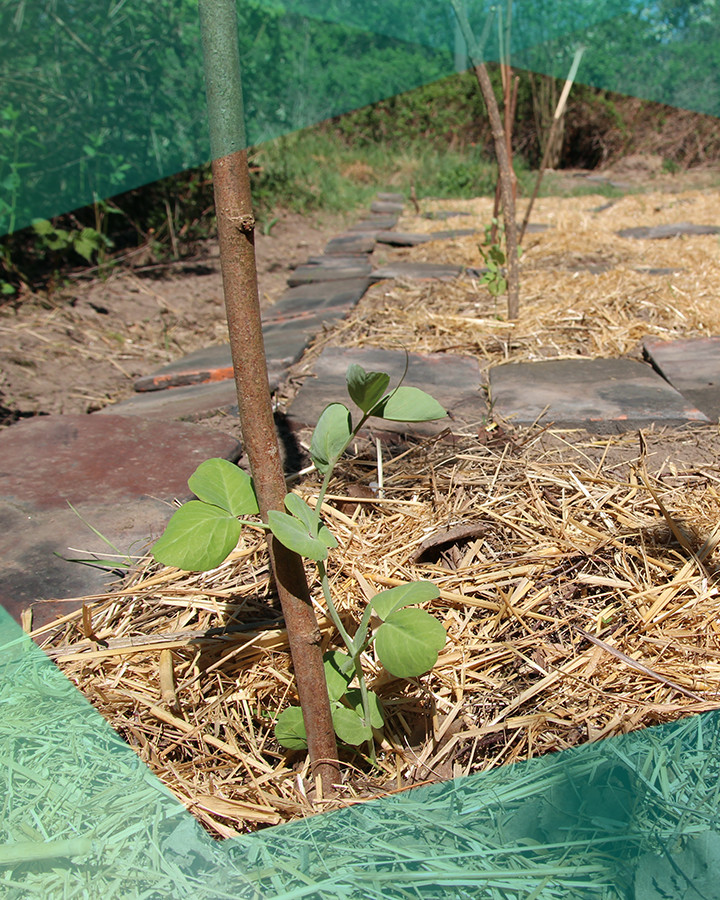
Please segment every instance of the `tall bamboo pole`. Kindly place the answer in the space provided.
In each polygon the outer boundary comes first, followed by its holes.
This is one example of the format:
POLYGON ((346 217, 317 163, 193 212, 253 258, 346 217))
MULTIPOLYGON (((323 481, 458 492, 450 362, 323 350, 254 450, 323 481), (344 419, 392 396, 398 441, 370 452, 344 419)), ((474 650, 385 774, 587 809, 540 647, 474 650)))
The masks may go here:
MULTIPOLYGON (((266 522, 268 510, 283 510, 286 487, 273 416, 261 326, 254 244, 254 221, 246 150, 235 0, 199 0, 199 6, 211 141, 213 178, 223 286, 244 447, 250 463, 262 519, 266 522)), ((268 546, 272 568, 284 616, 308 741, 309 755, 314 774, 320 778, 325 795, 332 792, 339 779, 337 749, 323 667, 320 631, 313 611, 302 559, 269 535, 268 546)))

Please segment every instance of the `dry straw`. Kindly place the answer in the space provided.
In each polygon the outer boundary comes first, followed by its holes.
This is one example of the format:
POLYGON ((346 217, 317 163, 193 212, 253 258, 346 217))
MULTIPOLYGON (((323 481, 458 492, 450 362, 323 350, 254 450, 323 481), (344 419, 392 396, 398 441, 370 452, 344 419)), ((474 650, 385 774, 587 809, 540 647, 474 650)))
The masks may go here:
MULTIPOLYGON (((431 607, 447 628, 448 642, 431 674, 409 682, 395 680, 368 658, 371 685, 385 702, 388 722, 374 772, 360 755, 345 754, 345 776, 335 799, 318 797, 302 757, 286 755, 271 737, 274 715, 295 698, 286 637, 271 587, 262 536, 246 529, 235 554, 216 571, 194 576, 145 564, 118 592, 86 600, 84 609, 36 633, 37 641, 213 836, 227 837, 415 785, 488 769, 715 708, 720 704, 720 622, 718 618, 719 458, 717 425, 605 437, 549 428, 517 431, 489 423, 472 434, 392 447, 385 458, 384 499, 355 496, 376 476, 373 455, 364 451, 340 466, 323 513, 340 542, 329 572, 343 614, 356 620, 368 597, 386 587, 425 577, 437 583, 442 595, 431 607)), ((554 228, 525 240, 520 321, 503 322, 501 306, 470 278, 441 283, 385 282, 374 287, 350 318, 319 340, 295 373, 302 375, 323 343, 473 353, 486 363, 557 356, 637 355, 639 339, 648 334, 664 338, 720 334, 720 246, 715 236, 641 243, 617 238, 613 232, 630 224, 709 220, 718 203, 718 193, 625 197, 603 212, 590 212, 603 197, 538 201, 533 218, 554 228), (679 269, 675 275, 650 275, 647 267, 679 269), (583 267, 608 263, 614 267, 597 275, 583 267)), ((481 264, 474 237, 384 253, 386 257, 481 264)), ((471 225, 487 225, 489 200, 448 204, 472 212, 471 225)), ((312 474, 299 481, 299 491, 312 502, 319 483, 312 474)), ((335 647, 333 628, 318 606, 326 647, 335 647)), ((402 229, 431 228, 426 219, 412 219, 402 229)))

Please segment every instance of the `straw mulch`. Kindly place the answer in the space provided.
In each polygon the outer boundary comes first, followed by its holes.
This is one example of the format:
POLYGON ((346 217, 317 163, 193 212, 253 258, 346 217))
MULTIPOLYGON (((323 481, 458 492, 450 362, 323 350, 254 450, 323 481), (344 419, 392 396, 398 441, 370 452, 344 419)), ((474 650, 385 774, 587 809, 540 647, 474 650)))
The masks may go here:
MULTIPOLYGON (((716 235, 648 241, 617 237, 616 231, 634 226, 678 223, 717 224, 720 192, 708 190, 668 194, 636 194, 625 196, 599 212, 610 201, 599 195, 562 199, 541 197, 534 206, 531 222, 551 226, 546 232, 526 234, 521 261, 520 319, 508 324, 504 297, 494 298, 473 279, 462 278, 450 283, 426 282, 380 283, 371 290, 355 316, 326 339, 334 345, 363 346, 402 346, 411 351, 449 351, 476 355, 483 365, 570 356, 638 356, 640 340, 647 335, 660 339, 720 334, 720 305, 717 301, 720 282, 720 246, 716 235), (648 270, 675 268, 674 274, 657 275, 648 270)), ((427 203, 426 209, 444 208, 472 214, 440 222, 414 216, 401 219, 397 230, 428 233, 451 228, 476 228, 477 234, 450 240, 439 240, 402 250, 376 249, 375 259, 425 261, 481 267, 484 263, 478 246, 492 217, 492 199, 427 203)), ((518 202, 518 219, 524 214, 525 201, 518 202)))
MULTIPOLYGON (((343 750, 344 776, 336 798, 319 797, 303 756, 284 753, 271 736, 274 716, 295 698, 285 633, 271 586, 261 532, 246 528, 237 549, 223 566, 207 574, 186 574, 145 563, 116 593, 86 600, 85 609, 35 634, 51 657, 213 835, 225 837, 426 782, 483 770, 718 707, 720 700, 720 622, 718 615, 720 460, 717 426, 606 436, 539 428, 520 431, 504 423, 485 423, 473 432, 385 449, 383 498, 362 496, 376 476, 374 455, 363 447, 339 467, 324 513, 340 544, 328 564, 333 589, 348 622, 357 622, 366 601, 378 590, 419 578, 435 581, 442 597, 429 607, 445 624, 449 638, 432 673, 409 682, 394 679, 367 657, 371 684, 384 701, 387 722, 375 771, 359 753, 343 750)), ((319 339, 297 371, 300 375, 324 343, 473 353, 488 363, 555 356, 637 355, 639 338, 720 334, 720 247, 717 237, 651 242, 623 241, 612 234, 619 227, 668 221, 714 222, 719 198, 717 193, 628 196, 601 213, 589 213, 603 198, 539 200, 532 220, 554 224, 553 230, 526 238, 519 322, 502 321, 503 307, 469 278, 449 283, 382 283, 371 290, 350 319, 319 339), (587 261, 610 260, 616 267, 601 275, 572 270, 587 261), (638 268, 681 267, 677 275, 655 276, 638 268)), ((386 256, 481 265, 475 237, 386 252, 386 256)), ((478 229, 490 219, 489 200, 432 205, 473 211, 478 229)), ((311 502, 319 483, 313 472, 295 481, 294 487, 311 502)), ((327 647, 337 647, 334 630, 318 601, 317 610, 327 647)), ((436 229, 438 224, 415 218, 401 223, 402 230, 436 229)))

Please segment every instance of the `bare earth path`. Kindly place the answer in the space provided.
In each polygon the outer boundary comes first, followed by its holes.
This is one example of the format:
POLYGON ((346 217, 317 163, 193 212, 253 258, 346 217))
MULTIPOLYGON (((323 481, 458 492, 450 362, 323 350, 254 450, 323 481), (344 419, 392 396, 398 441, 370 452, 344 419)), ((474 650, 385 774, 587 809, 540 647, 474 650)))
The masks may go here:
MULTIPOLYGON (((134 380, 163 364, 202 347, 227 339, 217 245, 215 239, 201 243, 195 256, 179 261, 133 268, 117 267, 105 279, 75 280, 51 296, 25 294, 19 304, 0 306, 0 426, 20 415, 91 412, 132 394, 134 380)), ((327 241, 343 229, 346 218, 331 214, 312 218, 284 212, 269 234, 256 233, 260 296, 267 303, 283 292, 288 273, 310 256, 321 252, 327 241)))

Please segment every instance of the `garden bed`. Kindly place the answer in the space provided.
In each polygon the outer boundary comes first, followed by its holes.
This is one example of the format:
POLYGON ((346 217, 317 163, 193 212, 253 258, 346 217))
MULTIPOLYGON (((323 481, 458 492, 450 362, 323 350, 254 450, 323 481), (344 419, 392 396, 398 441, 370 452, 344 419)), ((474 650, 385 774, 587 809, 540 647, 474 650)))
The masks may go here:
MULTIPOLYGON (((147 564, 129 578, 122 590, 87 601, 86 609, 35 635, 51 657, 213 835, 225 837, 422 784, 510 763, 718 707, 720 626, 717 615, 720 457, 717 425, 606 435, 539 427, 520 429, 491 419, 459 436, 401 443, 385 449, 384 498, 372 494, 376 460, 367 446, 339 466, 324 513, 340 544, 328 571, 344 615, 354 619, 374 591, 416 579, 432 579, 442 596, 427 607, 445 623, 449 640, 432 672, 408 683, 394 679, 368 659, 371 685, 382 698, 388 718, 375 770, 356 751, 343 751, 343 782, 334 798, 319 797, 303 756, 282 751, 271 734, 275 715, 295 699, 286 637, 269 581, 262 533, 246 530, 230 560, 210 574, 189 575, 147 564), (459 526, 469 528, 459 540, 441 540, 459 526)), ((720 251, 717 235, 649 242, 620 239, 615 232, 630 225, 715 221, 718 191, 628 195, 599 213, 605 197, 538 200, 533 220, 553 227, 526 239, 521 272, 521 311, 518 323, 505 322, 503 306, 474 281, 381 283, 371 289, 348 320, 319 339, 294 371, 280 399, 287 404, 322 346, 398 346, 420 351, 470 353, 490 363, 570 356, 639 356, 640 339, 720 335, 720 251)), ((475 236, 383 252, 385 258, 482 265, 475 236)), ((483 228, 490 218, 490 200, 426 205, 469 212, 461 226, 483 228)), ((437 222, 407 216, 399 231, 435 230, 437 222)), ((294 484, 310 502, 319 485, 311 472, 294 484)), ((333 627, 318 607, 325 643, 334 648, 333 627)))

